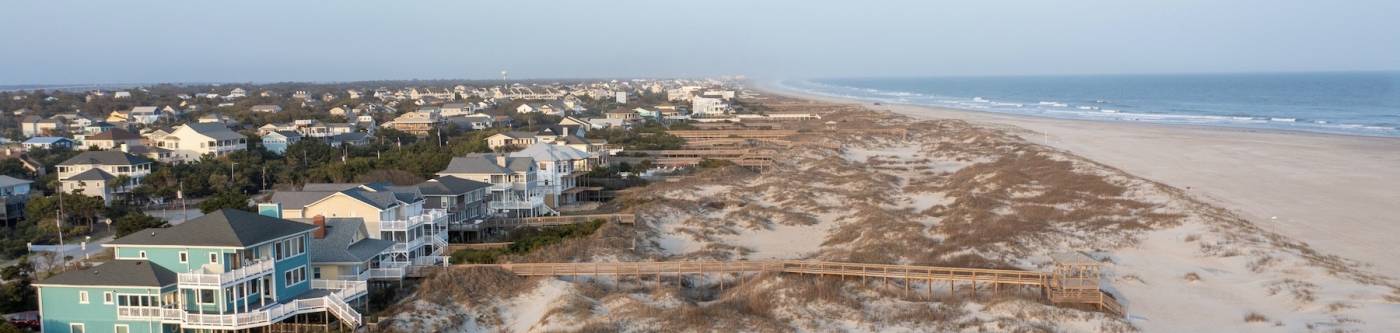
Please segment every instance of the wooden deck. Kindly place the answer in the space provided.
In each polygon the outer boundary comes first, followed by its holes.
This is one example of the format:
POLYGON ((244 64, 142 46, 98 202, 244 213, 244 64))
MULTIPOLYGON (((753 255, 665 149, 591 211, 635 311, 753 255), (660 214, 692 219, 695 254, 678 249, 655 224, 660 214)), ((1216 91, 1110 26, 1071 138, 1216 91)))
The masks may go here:
POLYGON ((948 283, 950 291, 956 290, 956 283, 971 284, 970 295, 976 296, 979 283, 997 292, 1003 286, 1027 286, 1042 289, 1042 294, 1053 304, 1088 305, 1118 315, 1124 315, 1124 308, 1110 295, 1097 289, 1060 289, 1052 282, 1053 276, 1049 273, 1029 271, 906 265, 896 265, 794 260, 772 260, 768 261, 704 261, 549 263, 467 264, 452 266, 461 268, 482 267, 500 268, 522 276, 581 276, 656 277, 658 281, 668 276, 677 277, 688 275, 723 274, 740 274, 770 272, 846 278, 879 279, 885 282, 903 280, 905 291, 909 292, 911 286, 921 282, 927 285, 930 298, 937 283, 948 283))

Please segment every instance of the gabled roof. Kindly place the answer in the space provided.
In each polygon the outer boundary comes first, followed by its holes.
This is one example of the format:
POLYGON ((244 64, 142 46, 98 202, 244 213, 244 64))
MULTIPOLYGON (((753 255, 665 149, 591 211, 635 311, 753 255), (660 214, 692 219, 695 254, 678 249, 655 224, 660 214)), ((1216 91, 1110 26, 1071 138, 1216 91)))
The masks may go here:
POLYGON ((114 179, 115 176, 98 168, 92 168, 62 180, 69 181, 104 181, 114 179))
POLYGON ((168 286, 176 283, 177 274, 161 266, 152 264, 146 260, 113 260, 94 267, 66 272, 41 281, 34 285, 39 286, 113 286, 146 287, 159 287, 168 286))
POLYGON ((532 158, 526 157, 505 157, 505 165, 498 164, 496 154, 482 153, 478 153, 452 159, 446 169, 438 174, 466 173, 473 174, 505 174, 517 172, 528 172, 535 162, 532 158))
POLYGON ((458 195, 467 193, 474 190, 488 187, 492 184, 450 176, 441 176, 416 185, 424 195, 458 195))
POLYGON ((147 163, 152 163, 149 159, 119 151, 106 150, 108 151, 85 151, 59 164, 60 165, 135 165, 147 163))
POLYGON ((71 141, 73 140, 63 137, 34 137, 22 142, 25 144, 44 144, 42 145, 52 144, 64 141, 71 141))
POLYGON ((114 128, 94 135, 89 136, 84 140, 102 140, 106 141, 115 140, 139 140, 141 137, 129 131, 118 128, 114 128))
POLYGON ((188 123, 190 124, 181 125, 189 128, 195 132, 208 137, 218 140, 234 140, 244 138, 243 135, 233 131, 224 125, 219 123, 188 123))
MULTIPOLYGON (((362 218, 326 218, 326 236, 320 239, 312 238, 310 244, 310 262, 315 263, 363 263, 382 253, 393 245, 393 241, 377 239, 367 237, 368 233, 362 218)), ((313 223, 314 219, 293 219, 296 221, 309 224, 313 223)))
POLYGON ((6 175, 0 175, 0 187, 10 187, 20 185, 34 183, 30 180, 21 179, 13 177, 6 175))
POLYGON ((506 132, 499 133, 496 135, 503 135, 515 139, 532 138, 536 137, 534 133, 521 131, 508 131, 506 132))
POLYGON ((513 157, 528 157, 532 158, 536 161, 555 161, 580 160, 589 158, 589 154, 571 147, 546 143, 537 143, 531 145, 524 149, 510 154, 513 157))
POLYGON ((283 219, 275 218, 235 209, 223 209, 168 228, 149 228, 112 241, 107 244, 116 246, 127 245, 137 246, 148 245, 231 247, 243 248, 312 230, 314 226, 283 219))

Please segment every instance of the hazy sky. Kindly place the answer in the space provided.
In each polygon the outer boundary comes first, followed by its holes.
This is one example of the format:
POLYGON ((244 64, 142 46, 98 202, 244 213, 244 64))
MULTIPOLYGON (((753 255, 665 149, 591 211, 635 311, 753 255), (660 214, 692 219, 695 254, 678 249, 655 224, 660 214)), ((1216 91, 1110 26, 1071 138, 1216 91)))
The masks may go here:
POLYGON ((63 83, 236 82, 459 78, 491 79, 504 69, 514 78, 677 76, 744 74, 759 77, 820 77, 1221 72, 1400 69, 1400 0, 1187 0, 1153 1, 1096 0, 824 1, 281 1, 8 1, 0 6, 0 84, 63 83))

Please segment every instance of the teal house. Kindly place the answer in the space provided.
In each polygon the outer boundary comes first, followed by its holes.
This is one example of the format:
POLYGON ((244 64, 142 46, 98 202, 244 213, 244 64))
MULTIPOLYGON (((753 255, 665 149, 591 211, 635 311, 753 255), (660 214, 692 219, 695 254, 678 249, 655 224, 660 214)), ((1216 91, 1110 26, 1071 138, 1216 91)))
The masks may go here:
POLYGON ((366 281, 328 280, 313 279, 310 250, 316 237, 324 238, 326 227, 265 216, 237 210, 225 209, 167 228, 150 228, 120 238, 103 245, 112 248, 116 259, 90 268, 65 272, 37 283, 43 332, 95 333, 241 331, 267 331, 270 326, 296 316, 325 314, 350 327, 359 327, 361 319, 352 303, 361 302, 368 291, 366 281))

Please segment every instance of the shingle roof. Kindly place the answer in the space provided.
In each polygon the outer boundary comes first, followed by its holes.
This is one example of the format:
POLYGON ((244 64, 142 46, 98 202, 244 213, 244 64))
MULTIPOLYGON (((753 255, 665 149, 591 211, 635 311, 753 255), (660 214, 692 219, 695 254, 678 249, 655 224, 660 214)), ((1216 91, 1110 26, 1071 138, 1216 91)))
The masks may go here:
POLYGON ((535 134, 530 132, 518 131, 509 131, 500 133, 500 134, 508 137, 517 139, 524 138, 534 138, 535 134))
POLYGON ((439 174, 465 173, 482 174, 501 174, 528 171, 531 166, 535 163, 533 159, 528 157, 507 157, 506 162, 504 166, 497 163, 495 154, 481 153, 483 154, 472 154, 462 157, 453 158, 445 170, 439 174))
POLYGON ((113 175, 98 168, 92 168, 64 179, 66 181, 85 181, 98 180, 103 181, 116 178, 113 175))
POLYGON ((285 209, 301 209, 310 204, 320 200, 337 192, 334 191, 276 191, 268 200, 269 202, 280 203, 285 209))
POLYGON ((482 188, 488 187, 492 184, 450 176, 442 176, 424 182, 418 185, 419 190, 425 195, 458 195, 482 188))
POLYGON ((244 138, 243 135, 233 131, 224 125, 219 123, 192 123, 183 125, 188 127, 198 133, 218 140, 234 140, 244 138))
POLYGON ((141 139, 141 137, 129 131, 117 128, 115 128, 90 136, 86 137, 86 140, 136 140, 141 139))
POLYGON ((30 180, 21 179, 13 177, 6 175, 0 175, 0 187, 9 187, 18 185, 34 183, 30 180))
POLYGON ((63 141, 73 141, 69 139, 62 137, 34 137, 22 142, 25 144, 52 144, 63 141))
POLYGON ((311 230, 313 226, 292 221, 260 215, 236 209, 223 209, 168 228, 149 228, 112 241, 108 245, 168 245, 191 246, 245 247, 311 230))
MULTIPOLYGON (((327 233, 325 238, 319 239, 312 238, 310 244, 310 261, 314 263, 358 263, 367 261, 392 246, 395 242, 386 240, 366 238, 367 232, 362 218, 326 218, 327 233)), ((296 221, 310 224, 314 219, 296 219, 296 221)))
POLYGON ((545 143, 536 143, 520 151, 511 153, 511 157, 530 157, 537 161, 561 161, 587 159, 590 155, 571 147, 545 143))
POLYGON ((133 165, 148 163, 152 162, 149 159, 119 151, 107 150, 109 151, 85 151, 59 164, 60 165, 133 165))
POLYGON ((154 265, 145 260, 114 260, 90 268, 66 272, 41 281, 35 285, 46 286, 71 285, 76 286, 121 286, 144 287, 159 287, 166 286, 176 283, 176 273, 158 265, 154 265))

